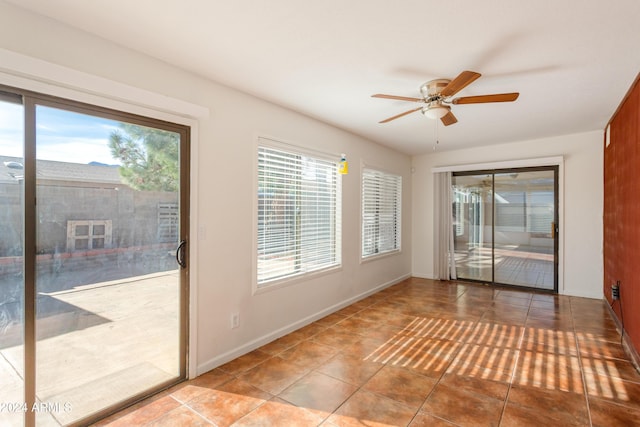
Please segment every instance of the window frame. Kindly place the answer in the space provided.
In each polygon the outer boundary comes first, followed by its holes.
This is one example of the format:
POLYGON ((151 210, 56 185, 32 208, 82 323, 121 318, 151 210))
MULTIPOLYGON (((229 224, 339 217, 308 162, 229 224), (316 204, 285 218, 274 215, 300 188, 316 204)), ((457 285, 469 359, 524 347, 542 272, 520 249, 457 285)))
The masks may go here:
POLYGON ((338 172, 338 165, 339 155, 315 150, 296 144, 281 141, 273 138, 262 136, 255 137, 254 152, 253 183, 254 190, 252 194, 253 204, 253 239, 252 273, 253 295, 292 285, 311 278, 338 271, 342 269, 342 176, 338 172), (296 156, 300 156, 331 163, 334 165, 332 172, 335 176, 335 193, 333 197, 333 208, 332 229, 334 252, 334 261, 330 264, 308 271, 303 269, 280 276, 266 279, 258 280, 259 270, 259 207, 260 153, 261 149, 265 149, 279 151, 296 156))
MULTIPOLYGON (((363 163, 361 168, 360 191, 360 252, 360 262, 363 262, 401 253, 402 249, 402 192, 403 188, 402 183, 404 177, 400 174, 394 173, 375 166, 369 165, 363 163), (367 238, 365 234, 365 180, 367 172, 372 172, 379 175, 386 176, 390 178, 397 178, 397 191, 395 195, 395 211, 394 215, 395 221, 393 226, 395 230, 395 234, 394 238, 395 244, 394 248, 379 250, 376 252, 365 254, 365 241, 367 238)), ((380 219, 378 215, 376 222, 376 226, 380 229, 380 219)), ((379 193, 378 199, 381 197, 379 193)))

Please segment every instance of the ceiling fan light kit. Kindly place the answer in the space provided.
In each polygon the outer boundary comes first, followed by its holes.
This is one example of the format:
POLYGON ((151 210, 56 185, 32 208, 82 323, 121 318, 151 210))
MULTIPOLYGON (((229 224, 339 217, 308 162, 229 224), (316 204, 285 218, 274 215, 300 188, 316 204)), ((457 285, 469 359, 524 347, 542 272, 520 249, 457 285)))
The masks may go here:
POLYGON ((475 96, 461 97, 449 99, 454 95, 463 89, 482 75, 472 71, 464 71, 452 80, 446 79, 437 79, 429 81, 420 86, 420 92, 423 98, 416 98, 382 94, 375 94, 371 97, 405 101, 425 104, 424 106, 412 109, 381 121, 378 123, 386 123, 411 113, 419 110, 427 117, 433 119, 440 119, 446 127, 457 122, 456 116, 452 113, 450 105, 503 102, 514 102, 520 94, 516 92, 510 93, 483 95, 475 96))
POLYGON ((443 105, 443 104, 439 102, 435 102, 427 106, 422 108, 422 114, 431 119, 440 119, 449 113, 451 109, 451 107, 447 105, 443 105))

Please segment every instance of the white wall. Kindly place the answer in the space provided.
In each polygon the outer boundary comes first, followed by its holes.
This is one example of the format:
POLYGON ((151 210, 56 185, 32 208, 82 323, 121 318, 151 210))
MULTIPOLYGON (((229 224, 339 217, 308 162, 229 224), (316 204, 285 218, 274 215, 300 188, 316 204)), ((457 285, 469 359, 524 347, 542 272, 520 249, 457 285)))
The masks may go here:
POLYGON ((439 167, 562 156, 560 200, 560 264, 559 293, 569 295, 602 298, 603 263, 602 248, 603 175, 602 132, 592 132, 464 150, 439 152, 413 157, 413 249, 412 272, 415 277, 433 278, 433 179, 432 168, 439 167))
POLYGON ((193 170, 197 172, 192 184, 196 211, 192 213, 191 263, 195 280, 193 291, 197 294, 196 310, 197 344, 196 364, 200 373, 308 322, 355 299, 411 275, 411 182, 409 157, 312 119, 209 81, 135 52, 0 2, 0 47, 18 53, 209 108, 211 116, 197 120, 197 140, 193 141, 193 170), (297 283, 291 286, 256 295, 252 295, 253 219, 254 142, 257 135, 264 135, 330 153, 347 153, 351 171, 343 180, 343 268, 339 271, 297 283), (378 166, 403 176, 402 253, 361 264, 359 260, 360 230, 360 162, 378 166), (240 312, 240 328, 230 329, 231 312, 240 312), (199 230, 206 231, 206 238, 194 242, 199 230))

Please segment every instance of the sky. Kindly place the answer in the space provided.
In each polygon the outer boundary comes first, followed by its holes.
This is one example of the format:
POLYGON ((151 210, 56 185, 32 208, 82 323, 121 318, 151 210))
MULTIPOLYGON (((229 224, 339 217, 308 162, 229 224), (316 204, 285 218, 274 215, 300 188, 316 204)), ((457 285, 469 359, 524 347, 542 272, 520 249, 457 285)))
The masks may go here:
MULTIPOLYGON (((112 158, 108 145, 109 136, 111 132, 119 128, 118 122, 97 117, 37 105, 36 114, 36 158, 43 160, 51 160, 85 164, 93 161, 111 165, 120 164, 120 161, 112 158)), ((0 101, 0 155, 22 157, 23 145, 23 116, 22 105, 0 101)))

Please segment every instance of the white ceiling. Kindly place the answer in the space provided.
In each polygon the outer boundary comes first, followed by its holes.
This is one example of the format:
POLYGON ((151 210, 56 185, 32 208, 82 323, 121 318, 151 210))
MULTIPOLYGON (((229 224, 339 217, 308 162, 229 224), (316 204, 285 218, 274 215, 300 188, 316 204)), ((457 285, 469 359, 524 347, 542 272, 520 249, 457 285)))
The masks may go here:
POLYGON ((603 129, 640 71, 640 0, 395 0, 90 0, 9 0, 16 5, 50 17, 245 92, 305 114, 411 155, 432 151, 438 133, 438 150, 456 149, 603 129), (411 103, 371 98, 370 94, 381 93, 418 97, 420 84, 435 78, 453 78, 464 70, 474 70, 484 75, 455 96, 464 96, 518 91, 521 97, 514 103, 454 105, 453 110, 459 122, 446 128, 417 112, 383 125, 377 122, 417 106, 411 103))

